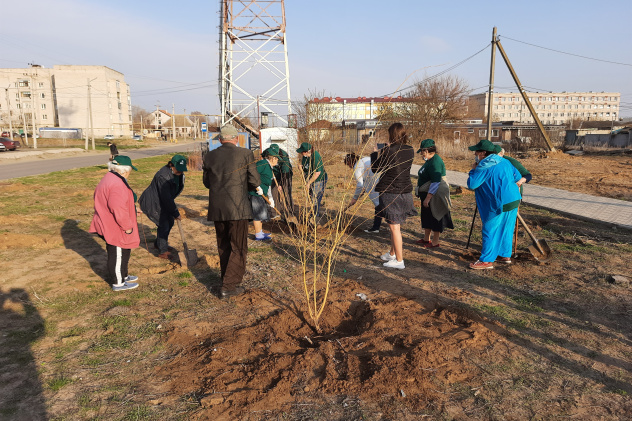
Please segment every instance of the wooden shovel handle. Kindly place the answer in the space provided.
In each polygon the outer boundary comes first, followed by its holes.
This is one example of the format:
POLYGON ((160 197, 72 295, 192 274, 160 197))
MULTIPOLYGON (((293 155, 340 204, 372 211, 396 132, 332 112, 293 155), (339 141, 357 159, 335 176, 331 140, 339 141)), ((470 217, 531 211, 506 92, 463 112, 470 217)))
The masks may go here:
POLYGON ((530 237, 533 242, 541 253, 544 255, 546 254, 540 245, 538 241, 532 233, 519 213, 518 212, 517 217, 518 219, 530 237))

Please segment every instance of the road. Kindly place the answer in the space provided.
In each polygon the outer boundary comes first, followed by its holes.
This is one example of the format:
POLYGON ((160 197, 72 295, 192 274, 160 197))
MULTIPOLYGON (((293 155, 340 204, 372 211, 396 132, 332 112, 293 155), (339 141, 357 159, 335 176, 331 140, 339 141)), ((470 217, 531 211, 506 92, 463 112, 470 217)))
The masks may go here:
MULTIPOLYGON (((107 162, 109 155, 109 151, 105 150, 102 153, 60 158, 48 157, 44 156, 35 160, 11 163, 0 163, 0 180, 6 180, 28 176, 46 174, 51 172, 98 165, 102 165, 107 162)), ((167 154, 174 154, 180 152, 188 152, 199 148, 200 142, 188 142, 190 143, 167 144, 148 148, 133 150, 123 150, 123 154, 130 156, 132 160, 167 154)))

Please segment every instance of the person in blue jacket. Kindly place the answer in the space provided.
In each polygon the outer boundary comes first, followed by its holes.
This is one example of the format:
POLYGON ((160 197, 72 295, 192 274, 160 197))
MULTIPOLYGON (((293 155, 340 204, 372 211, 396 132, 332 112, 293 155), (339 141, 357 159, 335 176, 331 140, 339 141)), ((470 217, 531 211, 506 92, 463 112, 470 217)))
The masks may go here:
POLYGON ((477 262, 470 264, 470 269, 493 269, 493 262, 498 261, 507 264, 511 263, 512 244, 517 212, 521 197, 517 183, 522 177, 516 168, 507 160, 495 153, 495 144, 485 139, 468 149, 474 151, 476 162, 470 172, 467 182, 468 188, 474 190, 476 202, 482 222, 482 234, 483 240, 481 256, 477 262))

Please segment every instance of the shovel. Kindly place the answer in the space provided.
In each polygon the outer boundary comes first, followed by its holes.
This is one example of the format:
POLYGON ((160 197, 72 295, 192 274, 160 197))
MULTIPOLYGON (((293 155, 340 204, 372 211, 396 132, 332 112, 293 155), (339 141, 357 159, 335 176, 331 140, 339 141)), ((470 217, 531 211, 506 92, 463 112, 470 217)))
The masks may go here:
POLYGON ((196 265, 198 261, 198 257, 196 249, 189 249, 186 242, 183 229, 182 228, 180 219, 176 219, 177 223, 180 233, 183 244, 184 252, 179 252, 178 254, 181 266, 186 268, 191 267, 196 265))
MULTIPOLYGON (((298 226, 298 222, 297 218, 293 214, 288 211, 287 214, 283 214, 286 220, 286 222, 290 228, 293 227, 289 224, 293 224, 295 228, 296 227, 298 226)), ((277 213, 277 214, 282 215, 280 211, 275 207, 271 205, 271 203, 268 198, 264 194, 260 196, 265 200, 267 204, 273 208, 277 213)), ((284 198, 283 193, 278 196, 283 196, 283 200, 284 198)))
POLYGON ((536 260, 540 261, 544 261, 549 258, 551 253, 550 249, 545 240, 537 240, 528 227, 523 219, 518 212, 517 217, 520 222, 525 229, 529 236, 534 243, 528 247, 530 252, 536 260))

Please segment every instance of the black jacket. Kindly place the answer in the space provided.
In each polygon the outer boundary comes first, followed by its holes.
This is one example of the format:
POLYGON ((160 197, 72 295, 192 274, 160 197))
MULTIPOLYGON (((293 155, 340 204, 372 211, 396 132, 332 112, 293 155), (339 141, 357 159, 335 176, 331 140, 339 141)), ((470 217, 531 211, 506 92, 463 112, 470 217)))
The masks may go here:
POLYGON ((249 149, 239 147, 231 143, 225 143, 219 147, 204 154, 203 162, 203 183, 209 190, 209 203, 207 220, 215 221, 251 220, 253 216, 248 192, 253 191, 262 183, 257 169, 253 152, 249 149))
POLYGON ((412 185, 410 172, 414 157, 414 148, 409 145, 393 144, 383 148, 380 151, 371 153, 371 168, 374 173, 379 175, 380 179, 375 188, 375 191, 379 192, 395 194, 403 194, 412 192, 412 185))
POLYGON ((175 176, 169 167, 165 165, 155 175, 149 187, 141 195, 139 202, 141 209, 151 221, 158 225, 161 213, 176 218, 180 215, 174 200, 183 190, 185 178, 183 174, 179 176, 175 176), (179 177, 178 183, 173 178, 179 177))

